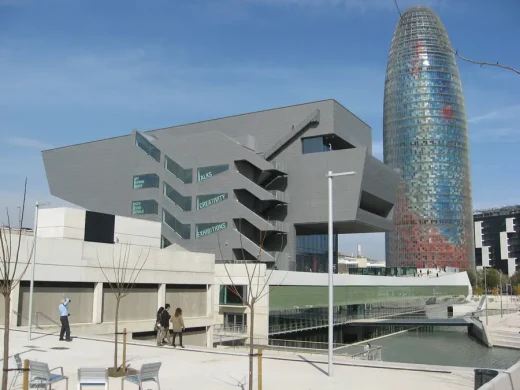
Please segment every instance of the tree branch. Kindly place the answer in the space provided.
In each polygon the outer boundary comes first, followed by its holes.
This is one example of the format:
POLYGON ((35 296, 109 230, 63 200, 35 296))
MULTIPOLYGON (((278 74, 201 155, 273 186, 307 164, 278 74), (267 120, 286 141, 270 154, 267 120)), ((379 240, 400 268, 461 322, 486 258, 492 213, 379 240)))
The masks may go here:
POLYGON ((397 2, 397 0, 394 0, 394 2, 400 17, 402 17, 402 16, 399 6, 397 2))
MULTIPOLYGON (((27 178, 25 179, 24 188, 23 199, 19 222, 18 239, 16 255, 15 259, 13 272, 10 277, 12 281, 11 285, 11 289, 13 288, 12 284, 16 279, 16 272, 18 265, 21 244, 22 232, 22 223, 24 216, 26 199, 27 185, 27 178)), ((27 265, 28 265, 32 258, 28 257, 27 265)), ((27 266, 20 277, 21 278, 25 272, 27 268, 27 266)), ((35 234, 35 232, 32 233, 35 234)), ((32 256, 32 250, 31 253, 32 256)))
POLYGON ((450 49, 455 55, 456 56, 462 60, 467 62, 482 66, 486 66, 497 67, 507 70, 509 70, 519 75, 520 75, 520 70, 510 66, 501 64, 498 62, 494 63, 488 62, 478 61, 465 57, 462 55, 457 51, 450 48, 450 49))
MULTIPOLYGON (((242 302, 246 303, 244 297, 239 294, 235 284, 234 283, 232 278, 227 267, 227 262, 224 258, 222 252, 220 242, 220 235, 221 234, 217 233, 217 241, 221 257, 221 258, 224 262, 223 265, 229 280, 235 290, 236 295, 242 300, 242 302)), ((227 287, 228 285, 229 284, 223 282, 219 276, 217 275, 218 279, 222 282, 223 285, 227 287)), ((239 234, 241 234, 240 231, 239 234)))

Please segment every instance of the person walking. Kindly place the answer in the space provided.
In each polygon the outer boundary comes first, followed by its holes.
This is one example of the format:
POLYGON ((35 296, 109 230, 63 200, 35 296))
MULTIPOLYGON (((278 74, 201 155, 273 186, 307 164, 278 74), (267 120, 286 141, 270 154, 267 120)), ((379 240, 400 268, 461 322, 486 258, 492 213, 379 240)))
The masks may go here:
POLYGON ((158 336, 158 332, 160 332, 160 322, 161 314, 164 309, 165 308, 161 306, 158 310, 156 316, 156 322, 154 325, 154 333, 156 334, 156 338, 158 336))
POLYGON ((185 329, 185 328, 182 316, 182 309, 178 307, 175 311, 174 315, 171 320, 172 324, 173 333, 173 337, 172 346, 175 347, 176 336, 179 335, 179 344, 181 348, 185 348, 183 344, 182 337, 182 333, 185 329))
POLYGON ((69 315, 68 308, 68 304, 72 301, 68 298, 63 298, 58 308, 60 316, 61 327, 59 339, 61 341, 68 341, 68 342, 72 341, 70 334, 69 315), (64 340, 64 336, 66 337, 64 340))
POLYGON ((159 325, 160 330, 157 335, 157 343, 158 347, 163 345, 163 341, 165 338, 169 341, 169 324, 171 316, 170 312, 169 314, 170 308, 170 304, 166 304, 164 310, 161 312, 160 317, 160 327, 159 325))

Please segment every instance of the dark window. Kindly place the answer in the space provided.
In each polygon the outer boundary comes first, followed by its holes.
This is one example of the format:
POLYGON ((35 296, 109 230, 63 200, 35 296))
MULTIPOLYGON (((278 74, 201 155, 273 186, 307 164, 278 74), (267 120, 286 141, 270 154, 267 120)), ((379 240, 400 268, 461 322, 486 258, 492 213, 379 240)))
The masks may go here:
POLYGON ((362 191, 361 195, 360 204, 359 208, 370 213, 377 215, 384 218, 387 218, 389 214, 393 207, 391 203, 380 198, 372 194, 365 191, 362 191))
POLYGON ((230 168, 228 164, 223 164, 225 165, 220 165, 204 167, 198 168, 197 173, 197 181, 200 182, 208 179, 218 174, 226 171, 230 168))
POLYGON ((303 154, 315 153, 329 151, 329 148, 324 144, 323 137, 313 137, 311 138, 306 138, 302 139, 303 154))
POLYGON ((189 196, 183 196, 172 187, 165 182, 164 183, 164 195, 180 208, 184 211, 191 211, 192 207, 191 202, 192 204, 192 198, 189 196))
POLYGON ((192 183, 193 170, 192 168, 186 169, 182 167, 170 158, 167 156, 165 156, 165 169, 171 173, 184 183, 188 184, 192 183))
POLYGON ((314 137, 302 138, 302 153, 304 154, 324 152, 339 150, 351 149, 355 147, 353 145, 334 134, 327 135, 314 137))
POLYGON ((86 211, 85 222, 85 228, 84 241, 93 242, 105 243, 114 244, 114 236, 115 216, 113 215, 94 212, 90 211, 86 211))
POLYGON ((165 248, 171 245, 172 244, 168 239, 161 235, 161 248, 165 248))
POLYGON ((247 292, 246 286, 241 285, 235 286, 228 286, 220 285, 220 294, 219 305, 244 305, 244 301, 247 301, 246 290, 247 292))
POLYGON ((197 199, 197 210, 200 209, 208 207, 212 205, 223 201, 227 199, 229 194, 225 193, 221 193, 219 194, 215 194, 201 195, 197 196, 196 201, 197 199))
POLYGON ((157 215, 158 213, 158 203, 154 200, 142 200, 138 201, 133 201, 132 204, 132 215, 136 215, 153 214, 157 215))
POLYGON ((247 328, 247 314, 237 313, 224 313, 224 326, 229 329, 245 331, 247 328))
POLYGON ((159 188, 159 178, 157 174, 145 174, 141 175, 137 175, 133 177, 133 188, 134 190, 138 189, 147 188, 159 188))
POLYGON ((191 225, 189 224, 183 224, 180 222, 169 213, 163 209, 163 222, 175 232, 179 236, 184 239, 190 239, 191 233, 190 235, 191 225))
POLYGON ((227 222, 223 222, 219 223, 208 223, 196 224, 196 238, 198 238, 206 236, 227 228, 227 222))
MULTIPOLYGON (((328 272, 328 234, 300 235, 297 231, 296 242, 296 270, 302 272, 312 272, 323 273, 328 272)), ((333 264, 334 268, 333 272, 337 274, 338 254, 338 235, 334 233, 333 240, 333 264)))
POLYGON ((160 163, 160 156, 161 154, 159 149, 158 149, 149 141, 142 135, 140 133, 136 132, 136 137, 135 141, 136 145, 156 161, 160 163))

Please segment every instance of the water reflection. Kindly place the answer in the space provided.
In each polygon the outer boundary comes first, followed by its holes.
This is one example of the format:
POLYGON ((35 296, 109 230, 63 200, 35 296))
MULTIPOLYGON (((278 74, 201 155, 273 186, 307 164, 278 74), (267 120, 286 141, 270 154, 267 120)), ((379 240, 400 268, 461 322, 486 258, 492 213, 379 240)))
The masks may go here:
POLYGON ((430 332, 411 331, 377 340, 371 344, 383 346, 383 361, 423 364, 490 368, 507 369, 520 359, 520 350, 500 348, 488 348, 471 339, 465 332, 454 330, 439 330, 430 332))

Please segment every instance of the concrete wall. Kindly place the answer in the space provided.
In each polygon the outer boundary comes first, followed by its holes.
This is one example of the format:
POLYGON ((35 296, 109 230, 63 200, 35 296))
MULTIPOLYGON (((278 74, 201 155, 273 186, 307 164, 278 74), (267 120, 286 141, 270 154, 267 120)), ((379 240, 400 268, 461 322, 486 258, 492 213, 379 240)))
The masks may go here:
MULTIPOLYGON (((85 233, 85 221, 86 211, 84 210, 69 208, 40 208, 38 215, 38 237, 45 238, 59 238, 83 240, 85 233)), ((114 242, 124 243, 154 248, 159 248, 160 244, 161 224, 133 218, 119 216, 115 215, 114 238, 114 242)))
MULTIPOLYGON (((157 296, 158 290, 157 286, 141 285, 136 285, 129 293, 128 295, 120 300, 119 315, 119 319, 123 321, 138 320, 149 320, 153 329, 154 320, 156 316, 157 308, 157 296)), ((103 289, 103 321, 111 322, 115 321, 116 297, 113 290, 106 284, 103 289)))
MULTIPOLYGON (((196 346, 210 347, 213 345, 208 345, 207 342, 207 336, 205 331, 192 331, 188 332, 183 333, 183 344, 187 345, 196 346)), ((176 340, 177 346, 178 344, 178 340, 176 340)))
POLYGON ((267 282, 268 284, 266 268, 264 263, 256 267, 250 263, 247 270, 245 264, 227 264, 227 269, 222 265, 216 265, 215 272, 216 272, 215 291, 213 295, 214 299, 215 324, 224 324, 224 313, 247 313, 248 336, 252 320, 250 310, 244 306, 219 306, 219 293, 221 285, 248 286, 248 270, 249 276, 254 275, 253 282, 251 286, 255 296, 260 297, 259 301, 255 304, 254 325, 254 337, 259 339, 258 342, 267 341, 269 333, 269 287, 265 288, 262 294, 259 293, 267 282))
MULTIPOLYGON (((69 307, 69 321, 71 324, 84 323, 91 323, 93 318, 93 298, 94 292, 93 283, 74 283, 52 282, 36 282, 34 288, 33 306, 34 310, 34 322, 39 325, 46 325, 59 324, 59 316, 58 307, 62 298, 68 297, 72 301, 69 307)), ((18 318, 18 325, 26 326, 28 324, 29 310, 29 297, 30 287, 28 281, 23 281, 20 287, 20 295, 18 308, 12 308, 22 314, 18 318)))
POLYGON ((183 317, 202 317, 207 315, 207 291, 206 286, 200 286, 179 285, 175 286, 166 286, 166 303, 168 303, 175 309, 178 307, 182 309, 183 313, 183 317))
MULTIPOLYGON (((208 310, 208 302, 212 300, 212 290, 207 288, 214 282, 214 256, 209 254, 188 252, 176 246, 172 246, 164 249, 144 247, 140 245, 104 244, 89 242, 68 238, 39 238, 37 240, 35 276, 34 313, 41 311, 42 315, 34 316, 34 321, 45 326, 59 323, 58 305, 62 297, 72 298, 70 309, 70 320, 73 325, 73 332, 82 333, 111 333, 114 327, 115 297, 107 286, 105 277, 100 268, 100 263, 107 277, 113 282, 120 255, 128 251, 128 265, 131 270, 136 263, 139 267, 146 261, 138 277, 136 287, 122 301, 120 311, 120 327, 126 327, 130 333, 153 330, 157 308, 166 298, 166 283, 173 290, 188 284, 197 292, 177 295, 174 300, 187 308, 184 315, 187 328, 211 327, 213 323, 213 315, 208 310)), ((22 278, 22 285, 18 291, 12 292, 13 310, 21 312, 20 316, 12 313, 11 326, 27 325, 28 321, 28 296, 31 267, 22 278)), ((20 270, 28 262, 33 240, 31 236, 23 236, 20 251, 20 270)), ((66 229, 55 222, 47 231, 48 235, 58 233, 73 236, 74 229, 66 229)), ((63 213, 58 213, 59 219, 63 217, 63 213)))

